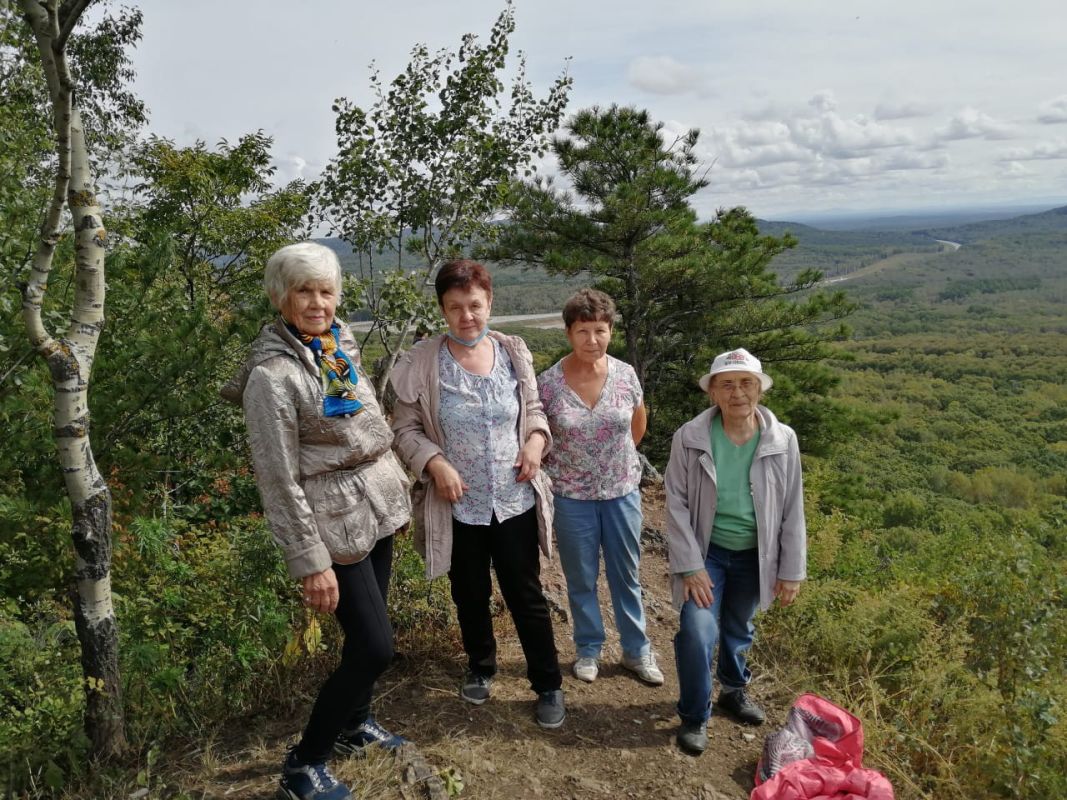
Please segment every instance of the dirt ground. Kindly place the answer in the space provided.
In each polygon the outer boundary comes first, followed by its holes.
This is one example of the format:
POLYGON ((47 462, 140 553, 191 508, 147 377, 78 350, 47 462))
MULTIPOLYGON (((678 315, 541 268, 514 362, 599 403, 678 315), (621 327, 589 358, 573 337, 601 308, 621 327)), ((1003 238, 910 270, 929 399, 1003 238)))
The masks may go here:
MULTIPOLYGON (((533 720, 533 695, 525 678, 525 663, 506 609, 495 616, 500 665, 491 700, 478 708, 462 702, 456 693, 466 663, 461 653, 429 662, 407 663, 401 658, 381 680, 374 710, 381 723, 415 743, 414 763, 381 753, 332 765, 357 798, 405 799, 454 796, 476 800, 538 798, 670 798, 674 800, 745 800, 753 787, 753 775, 764 735, 780 726, 792 697, 783 696, 770 679, 757 675, 750 689, 769 714, 763 728, 749 728, 717 714, 709 722, 709 749, 697 759, 681 752, 675 745, 677 684, 672 645, 677 619, 671 604, 666 554, 659 531, 664 530, 662 492, 653 490, 645 494, 645 525, 641 571, 649 635, 667 681, 663 687, 647 687, 617 664, 621 654, 603 578, 600 589, 608 639, 602 654, 600 677, 590 685, 573 678, 570 670, 574 657, 564 583, 557 560, 544 563, 543 586, 558 610, 553 619, 562 664, 568 717, 558 731, 542 731, 533 720)), ((290 718, 268 720, 240 745, 214 746, 194 755, 199 767, 180 788, 195 798, 273 798, 282 753, 304 721, 290 718)))

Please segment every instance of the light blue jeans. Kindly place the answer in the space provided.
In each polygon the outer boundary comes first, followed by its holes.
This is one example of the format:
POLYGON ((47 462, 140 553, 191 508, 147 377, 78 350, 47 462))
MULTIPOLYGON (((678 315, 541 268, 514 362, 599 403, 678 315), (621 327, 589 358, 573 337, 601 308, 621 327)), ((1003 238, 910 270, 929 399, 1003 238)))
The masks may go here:
POLYGON ((624 654, 632 659, 645 655, 651 650, 645 631, 645 620, 639 576, 640 540, 642 521, 640 492, 636 490, 624 496, 607 500, 578 500, 555 495, 555 530, 561 563, 567 582, 568 598, 573 620, 574 639, 578 657, 598 658, 605 639, 605 632, 597 595, 597 585, 601 550, 603 554, 608 586, 624 654))
POLYGON ((705 566, 713 585, 713 604, 708 608, 700 608, 691 599, 686 601, 680 613, 680 626, 675 638, 675 652, 680 691, 678 713, 683 722, 700 724, 709 718, 712 687, 712 658, 718 648, 716 676, 723 688, 732 689, 745 687, 751 678, 745 655, 752 643, 754 634, 753 620, 760 601, 758 549, 733 551, 711 544, 707 553, 705 566))

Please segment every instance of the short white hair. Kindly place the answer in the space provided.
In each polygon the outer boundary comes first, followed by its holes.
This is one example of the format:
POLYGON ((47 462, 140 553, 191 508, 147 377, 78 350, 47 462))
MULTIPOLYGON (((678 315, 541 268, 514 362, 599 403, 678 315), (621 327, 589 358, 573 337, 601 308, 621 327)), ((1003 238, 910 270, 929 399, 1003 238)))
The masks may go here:
POLYGON ((332 281, 336 291, 339 295, 342 287, 342 272, 339 260, 335 252, 326 246, 310 241, 306 241, 285 246, 277 250, 268 260, 265 266, 264 287, 274 309, 281 310, 289 291, 312 281, 332 281))

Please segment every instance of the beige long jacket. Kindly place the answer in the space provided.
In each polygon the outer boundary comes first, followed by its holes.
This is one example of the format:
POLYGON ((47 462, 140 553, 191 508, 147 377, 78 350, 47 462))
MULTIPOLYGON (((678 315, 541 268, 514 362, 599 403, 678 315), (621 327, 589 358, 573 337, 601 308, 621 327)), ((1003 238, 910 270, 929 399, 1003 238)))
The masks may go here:
MULTIPOLYGON (((779 421, 769 409, 758 405, 757 416, 760 427, 760 437, 750 471, 750 484, 756 518, 760 581, 760 607, 766 609, 772 604, 776 580, 803 581, 806 576, 806 536, 800 454, 794 430, 779 421)), ((667 538, 674 605, 680 609, 683 603, 683 574, 704 568, 716 509, 716 471, 710 444, 710 428, 713 416, 720 411, 713 406, 681 426, 674 435, 668 464, 664 476, 667 510, 667 538)))
MULTIPOLYGON (((390 381, 397 397, 392 426, 396 439, 396 452, 416 478, 412 491, 413 518, 415 525, 415 543, 426 564, 426 574, 431 579, 447 573, 451 564, 452 536, 452 515, 451 504, 437 496, 432 480, 425 467, 432 458, 443 453, 444 436, 439 423, 440 389, 438 374, 438 356, 448 337, 442 335, 418 344, 402 356, 391 372, 390 381)), ((531 354, 521 338, 492 331, 488 334, 499 341, 508 353, 516 372, 520 397, 519 440, 523 444, 533 432, 541 432, 546 438, 545 453, 551 448, 552 438, 538 393, 531 354)), ((543 470, 539 470, 531 482, 536 498, 535 504, 541 551, 550 558, 553 511, 550 480, 543 470)))
POLYGON ((279 319, 263 327, 244 366, 221 390, 222 397, 244 408, 254 468, 264 511, 274 539, 281 548, 291 577, 301 577, 323 571, 333 563, 346 564, 361 561, 381 538, 391 535, 411 520, 407 476, 390 449, 394 438, 375 398, 373 387, 358 361, 358 347, 346 325, 341 324, 340 346, 353 362, 359 379, 355 390, 365 411, 350 417, 326 417, 323 413, 323 392, 320 372, 309 349, 296 339, 279 319))

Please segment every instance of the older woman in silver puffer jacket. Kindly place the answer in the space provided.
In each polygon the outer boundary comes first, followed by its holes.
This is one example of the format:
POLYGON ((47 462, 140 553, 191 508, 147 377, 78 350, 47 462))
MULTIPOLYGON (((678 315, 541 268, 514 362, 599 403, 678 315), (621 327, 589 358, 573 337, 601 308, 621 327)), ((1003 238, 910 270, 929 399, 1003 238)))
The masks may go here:
POLYGON ((394 531, 406 527, 410 519, 409 480, 390 449, 394 438, 377 402, 370 382, 360 366, 358 348, 346 325, 334 317, 341 286, 341 269, 335 253, 322 245, 306 242, 282 247, 266 264, 265 285, 279 316, 262 329, 243 368, 222 391, 224 397, 243 406, 258 487, 273 537, 281 548, 291 577, 301 580, 305 604, 318 612, 335 614, 345 635, 340 665, 321 688, 300 742, 285 756, 279 796, 297 800, 343 800, 351 794, 326 768, 326 758, 333 752, 352 754, 373 743, 395 750, 406 741, 381 728, 369 714, 374 682, 393 659, 393 634, 386 610, 394 531))

